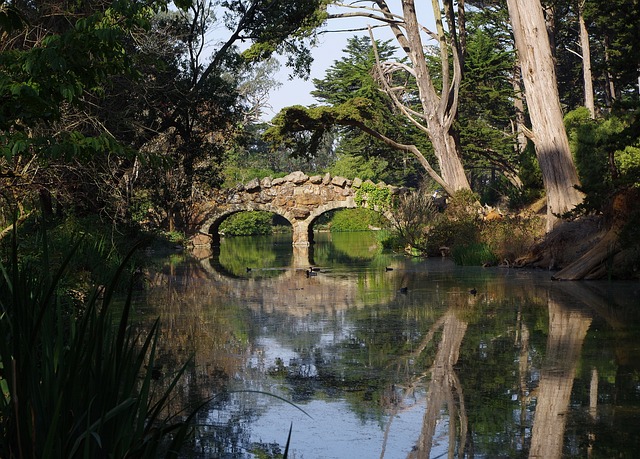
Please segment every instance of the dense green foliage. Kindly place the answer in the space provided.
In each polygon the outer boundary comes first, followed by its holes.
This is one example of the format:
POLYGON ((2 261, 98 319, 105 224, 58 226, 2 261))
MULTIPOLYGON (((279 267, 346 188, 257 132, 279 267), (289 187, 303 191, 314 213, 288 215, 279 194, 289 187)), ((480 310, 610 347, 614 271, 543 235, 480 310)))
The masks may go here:
POLYGON ((233 236, 267 235, 272 233, 272 224, 273 216, 270 212, 254 211, 248 212, 241 212, 233 215, 226 219, 220 226, 220 232, 226 235, 233 236))
POLYGON ((309 49, 303 44, 312 39, 323 16, 321 1, 299 3, 226 1, 209 3, 201 0, 178 2, 172 8, 162 0, 150 3, 126 2, 86 2, 81 5, 52 2, 26 3, 10 1, 2 4, 2 35, 0 39, 0 98, 3 102, 0 117, 0 177, 9 192, 2 198, 17 209, 20 216, 41 204, 46 212, 73 210, 82 213, 101 213, 117 223, 130 222, 141 213, 130 204, 144 201, 146 225, 163 226, 172 231, 178 223, 183 230, 191 224, 191 199, 200 191, 219 184, 223 156, 237 142, 243 128, 260 114, 265 102, 251 95, 262 90, 262 86, 244 84, 252 75, 253 64, 277 51, 289 57, 288 65, 300 76, 309 70, 309 49), (210 42, 210 31, 225 27, 229 35, 215 45, 210 42), (234 45, 241 40, 252 45, 242 53, 234 45))
POLYGON ((360 188, 356 192, 355 200, 356 204, 361 205, 365 204, 371 208, 379 208, 379 210, 383 211, 389 208, 392 204, 391 193, 388 187, 380 187, 370 182, 364 182, 360 188))
POLYGON ((377 212, 368 209, 360 208, 354 209, 345 209, 335 212, 332 217, 330 228, 331 232, 369 231, 373 228, 381 228, 389 225, 387 220, 377 212))

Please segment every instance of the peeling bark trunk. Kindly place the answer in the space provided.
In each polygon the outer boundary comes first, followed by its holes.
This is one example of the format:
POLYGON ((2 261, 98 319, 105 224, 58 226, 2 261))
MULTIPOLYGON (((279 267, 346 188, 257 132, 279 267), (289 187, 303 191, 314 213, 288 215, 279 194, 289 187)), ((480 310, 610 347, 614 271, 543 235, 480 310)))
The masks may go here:
POLYGON ((527 143, 527 139, 525 133, 525 111, 523 93, 521 82, 522 77, 519 59, 516 54, 516 59, 515 66, 513 70, 513 76, 512 83, 514 90, 514 95, 513 104, 515 111, 515 124, 514 133, 516 136, 516 140, 514 147, 517 153, 521 153, 525 150, 527 143))
POLYGON ((471 189, 461 161, 457 142, 447 129, 442 126, 434 127, 429 127, 430 137, 440 168, 440 174, 449 187, 454 191, 466 189, 471 189))
POLYGON ((439 97, 432 83, 424 52, 418 19, 413 0, 403 0, 402 4, 405 22, 406 37, 410 46, 408 54, 413 66, 422 108, 427 122, 426 128, 441 169, 440 173, 443 179, 453 191, 471 188, 464 172, 458 143, 451 133, 451 128, 457 109, 457 94, 461 77, 461 67, 459 61, 458 50, 455 43, 450 48, 447 43, 440 15, 439 4, 438 0, 432 0, 438 33, 440 52, 443 69, 443 86, 442 93, 439 97), (448 53, 449 47, 454 54, 454 68, 453 81, 449 81, 449 67, 448 53))
POLYGON ((571 210, 583 200, 583 194, 574 187, 580 184, 575 166, 573 162, 563 121, 563 116, 560 104, 554 63, 541 5, 539 0, 507 0, 508 7, 521 66, 525 89, 525 95, 532 125, 533 139, 547 197, 547 230, 551 230, 558 220, 558 216, 571 210))

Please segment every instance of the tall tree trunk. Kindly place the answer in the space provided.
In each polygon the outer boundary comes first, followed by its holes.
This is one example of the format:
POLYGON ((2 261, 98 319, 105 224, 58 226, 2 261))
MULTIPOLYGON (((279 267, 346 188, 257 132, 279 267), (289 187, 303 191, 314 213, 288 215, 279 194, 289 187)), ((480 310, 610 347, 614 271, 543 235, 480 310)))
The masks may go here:
POLYGON ((515 112, 515 121, 514 133, 516 136, 516 142, 514 146, 518 154, 522 153, 525 149, 527 144, 527 139, 525 133, 525 115, 524 98, 522 84, 522 76, 519 59, 516 53, 516 58, 513 73, 512 83, 514 91, 514 95, 513 104, 515 112))
POLYGON ((586 0, 579 0, 578 9, 578 18, 580 34, 580 39, 582 55, 582 62, 584 86, 585 107, 590 111, 591 118, 595 118, 595 106, 591 65, 591 58, 588 32, 585 23, 583 14, 584 2, 586 0))
POLYGON ((427 64, 421 37, 420 27, 417 17, 414 0, 403 0, 402 4, 405 23, 406 39, 410 45, 408 54, 413 66, 422 108, 427 124, 427 131, 440 166, 440 172, 443 179, 454 192, 463 189, 471 189, 466 177, 460 156, 460 149, 456 138, 452 135, 451 128, 457 112, 457 97, 461 75, 461 68, 459 50, 456 43, 448 45, 437 0, 432 0, 432 5, 436 19, 437 32, 439 40, 440 54, 443 67, 443 87, 442 92, 439 96, 434 87, 427 64), (451 49, 454 59, 454 73, 452 78, 449 74, 449 49, 451 49))
POLYGON ((507 0, 516 45, 521 65, 525 89, 525 95, 532 125, 533 139, 547 197, 547 230, 550 231, 557 222, 558 216, 572 209, 583 200, 583 194, 574 187, 580 184, 576 168, 571 155, 568 139, 564 126, 557 85, 556 73, 540 0, 507 0))
POLYGON ((438 123, 433 123, 438 125, 429 127, 429 137, 433 146, 434 152, 440 166, 440 174, 444 180, 454 192, 463 189, 471 189, 461 161, 459 147, 457 139, 450 133, 448 129, 438 123))

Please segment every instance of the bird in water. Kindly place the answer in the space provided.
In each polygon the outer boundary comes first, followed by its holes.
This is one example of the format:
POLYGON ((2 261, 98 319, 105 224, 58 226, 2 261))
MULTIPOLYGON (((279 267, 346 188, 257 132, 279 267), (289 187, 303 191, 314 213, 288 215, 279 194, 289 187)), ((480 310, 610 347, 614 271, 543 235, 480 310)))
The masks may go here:
POLYGON ((317 276, 317 272, 310 269, 306 271, 306 276, 307 278, 313 276, 317 276))
POLYGON ((321 268, 317 267, 313 267, 312 265, 309 269, 310 272, 320 272, 321 270, 321 268))
POLYGON ((403 294, 407 294, 408 292, 408 287, 401 287, 399 290, 399 292, 403 294))
POLYGON ((389 271, 393 271, 393 268, 391 267, 385 267, 385 271, 387 272, 389 271))
POLYGON ((252 268, 248 267, 246 268, 246 272, 251 272, 252 270, 252 268))
POLYGON ((473 288, 469 290, 469 293, 474 296, 477 294, 477 289, 475 288, 473 288))

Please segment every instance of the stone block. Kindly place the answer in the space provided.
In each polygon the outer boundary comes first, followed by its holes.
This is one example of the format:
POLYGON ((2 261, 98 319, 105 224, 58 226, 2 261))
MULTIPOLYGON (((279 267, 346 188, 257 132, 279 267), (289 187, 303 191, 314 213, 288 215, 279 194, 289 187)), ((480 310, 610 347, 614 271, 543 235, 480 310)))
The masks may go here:
POLYGON ((322 201, 319 195, 308 193, 303 193, 303 194, 296 196, 296 202, 298 205, 311 206, 315 206, 320 205, 322 201))
POLYGON ((260 182, 256 177, 245 184, 245 189, 250 192, 258 190, 260 187, 260 182))
POLYGON ((355 178, 353 181, 351 186, 355 188, 359 188, 361 187, 363 182, 362 181, 360 178, 355 178))
POLYGON ((331 180, 331 184, 338 186, 342 188, 346 185, 347 181, 347 179, 343 177, 337 176, 331 180))
POLYGON ((262 188, 271 188, 272 184, 272 180, 271 177, 265 177, 261 180, 260 184, 262 188))
POLYGON ((319 184, 321 183, 323 179, 322 176, 319 175, 309 176, 309 182, 311 182, 313 184, 319 184))
POLYGON ((291 182, 298 185, 303 183, 307 181, 309 177, 301 171, 296 171, 291 173, 284 177, 285 181, 291 182))
POLYGON ((280 185, 285 182, 284 178, 278 177, 280 178, 276 178, 271 181, 272 186, 276 186, 280 185))
POLYGON ((322 180, 322 184, 325 185, 327 185, 331 183, 332 178, 330 174, 330 173, 327 172, 324 176, 322 180))
POLYGON ((310 214, 310 210, 304 207, 296 207, 298 206, 291 208, 291 215, 295 218, 299 219, 303 219, 307 218, 310 214))

